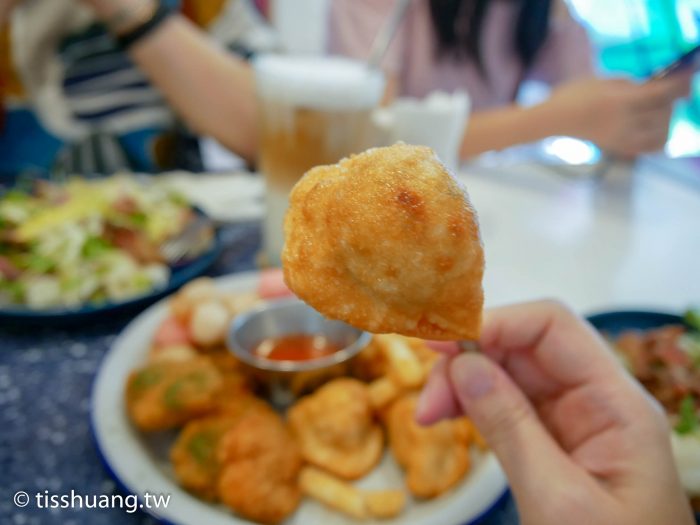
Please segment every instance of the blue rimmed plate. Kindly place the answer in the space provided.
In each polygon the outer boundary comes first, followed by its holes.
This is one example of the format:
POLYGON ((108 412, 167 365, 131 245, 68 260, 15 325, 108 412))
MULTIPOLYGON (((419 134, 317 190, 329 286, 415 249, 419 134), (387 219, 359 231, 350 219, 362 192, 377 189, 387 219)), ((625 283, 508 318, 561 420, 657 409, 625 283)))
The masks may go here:
MULTIPOLYGON (((147 436, 137 431, 131 424, 127 416, 124 400, 124 389, 130 372, 145 362, 151 340, 157 328, 168 314, 167 302, 163 300, 145 310, 128 325, 114 343, 102 362, 94 383, 92 395, 91 422, 97 448, 108 470, 127 492, 141 497, 145 494, 171 494, 170 503, 166 509, 142 509, 164 522, 179 525, 238 525, 251 523, 231 513, 227 508, 198 499, 181 488, 175 479, 168 455, 175 434, 165 433, 147 436)), ((487 453, 474 456, 471 471, 461 484, 449 493, 430 501, 411 501, 407 509, 395 519, 381 521, 382 525, 456 525, 473 522, 485 514, 500 500, 507 488, 506 478, 493 454, 487 453)), ((356 525, 360 523, 306 498, 292 517, 285 521, 285 525, 356 525)), ((361 486, 377 488, 400 487, 404 486, 404 476, 390 454, 386 453, 379 466, 360 482, 361 486)), ((223 291, 246 292, 258 289, 259 272, 246 272, 216 279, 217 286, 223 291)))

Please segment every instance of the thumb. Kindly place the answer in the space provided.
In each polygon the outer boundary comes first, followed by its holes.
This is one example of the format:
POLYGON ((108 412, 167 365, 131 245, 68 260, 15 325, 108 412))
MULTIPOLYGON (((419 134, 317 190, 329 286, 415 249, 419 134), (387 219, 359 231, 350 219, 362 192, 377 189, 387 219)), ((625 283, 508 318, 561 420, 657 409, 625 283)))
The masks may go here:
POLYGON ((504 371, 499 366, 482 354, 466 353, 454 358, 450 365, 449 376, 456 399, 462 409, 472 420, 496 455, 508 478, 516 497, 539 497, 551 491, 552 479, 565 479, 572 474, 573 465, 544 426, 527 398, 504 371))

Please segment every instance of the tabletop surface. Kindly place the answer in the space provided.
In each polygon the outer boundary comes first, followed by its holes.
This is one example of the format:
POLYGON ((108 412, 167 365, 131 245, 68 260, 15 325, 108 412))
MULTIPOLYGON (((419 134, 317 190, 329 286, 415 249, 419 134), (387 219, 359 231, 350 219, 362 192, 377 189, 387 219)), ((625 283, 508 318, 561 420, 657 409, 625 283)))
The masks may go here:
MULTIPOLYGON (((656 308, 677 311, 700 300, 700 280, 694 277, 700 255, 700 191, 683 181, 669 178, 650 167, 637 170, 632 178, 611 176, 603 180, 566 176, 539 167, 525 165, 504 170, 480 170, 462 174, 480 218, 487 260, 485 283, 487 302, 492 305, 547 296, 562 298, 580 312, 628 307, 656 308)), ((129 318, 117 317, 86 326, 48 329, 0 327, 0 522, 11 524, 142 524, 154 521, 139 511, 130 514, 121 509, 38 509, 33 502, 23 509, 16 508, 12 499, 15 492, 96 495, 118 493, 118 489, 100 462, 89 427, 90 389, 100 361, 129 318)), ((261 234, 256 220, 224 227, 225 251, 209 273, 213 276, 254 269, 261 234)), ((519 522, 512 498, 508 495, 480 522, 484 525, 512 525, 519 522)))

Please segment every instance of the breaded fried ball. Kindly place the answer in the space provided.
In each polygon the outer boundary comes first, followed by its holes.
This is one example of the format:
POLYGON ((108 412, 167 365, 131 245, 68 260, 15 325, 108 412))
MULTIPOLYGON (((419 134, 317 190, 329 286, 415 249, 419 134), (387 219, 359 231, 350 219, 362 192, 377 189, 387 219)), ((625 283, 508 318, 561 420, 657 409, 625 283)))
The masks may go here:
POLYGON ((298 440, 303 457, 308 462, 345 479, 357 479, 368 473, 379 461, 383 452, 383 435, 380 427, 374 422, 367 386, 358 380, 349 378, 338 378, 327 383, 313 394, 302 398, 288 410, 288 420, 291 428, 298 440))
POLYGON ((126 389, 126 407, 131 420, 141 431, 158 431, 180 426, 192 419, 213 412, 217 406, 216 400, 224 385, 222 375, 208 359, 203 357, 198 357, 183 361, 158 361, 133 372, 129 377, 126 389))
POLYGON ((297 481, 298 475, 302 465, 302 459, 295 441, 280 416, 269 407, 267 410, 253 410, 245 414, 234 428, 228 431, 219 443, 217 454, 222 467, 218 483, 218 495, 223 503, 245 518, 265 524, 279 523, 295 511, 301 499, 301 494, 297 481))
POLYGON ((218 415, 193 420, 185 425, 171 449, 170 456, 177 479, 184 488, 202 498, 209 501, 215 501, 218 497, 218 490, 217 486, 221 465, 217 457, 217 446, 223 436, 238 423, 238 418, 228 415, 218 415))
POLYGON ((183 428, 169 452, 176 476, 183 487, 206 500, 213 501, 218 500, 218 480, 223 465, 218 456, 218 448, 222 438, 242 420, 246 415, 257 412, 267 412, 271 410, 268 405, 251 394, 242 392, 238 392, 233 395, 225 393, 220 401, 216 414, 193 420, 187 423, 183 428))
POLYGON ((342 320, 362 329, 377 333, 396 333, 429 339, 478 339, 483 301, 482 280, 484 260, 477 219, 466 193, 429 148, 399 143, 390 147, 373 149, 345 159, 335 165, 317 167, 309 171, 293 189, 285 222, 285 244, 282 257, 286 283, 298 296, 327 317, 342 320))
POLYGON ((406 471, 406 484, 413 495, 420 498, 432 498, 440 495, 457 485, 464 477, 470 469, 470 459, 468 447, 468 435, 464 435, 464 420, 445 420, 430 426, 420 426, 415 420, 417 397, 414 393, 400 399, 393 404, 388 412, 387 425, 390 446, 396 460, 406 471))

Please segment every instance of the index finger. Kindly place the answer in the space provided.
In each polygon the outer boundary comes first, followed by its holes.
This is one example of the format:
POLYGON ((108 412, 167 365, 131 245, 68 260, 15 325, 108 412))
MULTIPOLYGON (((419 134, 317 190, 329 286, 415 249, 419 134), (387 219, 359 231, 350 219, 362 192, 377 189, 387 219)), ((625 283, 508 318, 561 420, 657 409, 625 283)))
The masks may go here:
POLYGON ((530 398, 548 397, 561 391, 581 384, 599 381, 619 372, 620 366, 602 339, 591 326, 562 304, 554 301, 541 301, 492 309, 486 312, 480 345, 482 351, 502 366, 530 398))

